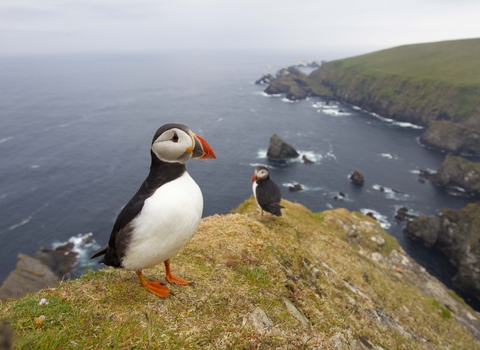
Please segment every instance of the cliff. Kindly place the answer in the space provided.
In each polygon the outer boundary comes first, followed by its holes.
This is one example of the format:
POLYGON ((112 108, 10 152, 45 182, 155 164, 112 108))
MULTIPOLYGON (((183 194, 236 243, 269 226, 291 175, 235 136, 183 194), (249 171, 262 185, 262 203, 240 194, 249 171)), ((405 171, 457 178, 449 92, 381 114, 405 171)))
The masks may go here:
POLYGON ((448 257, 457 268, 458 272, 452 282, 460 289, 474 296, 480 300, 480 202, 467 205, 462 210, 443 209, 443 213, 430 217, 423 215, 408 222, 404 232, 411 237, 422 241, 429 247, 437 247, 448 257))
POLYGON ((480 163, 470 161, 462 157, 447 154, 442 164, 436 173, 431 174, 425 171, 420 174, 432 182, 435 186, 445 187, 447 191, 455 195, 474 196, 480 196, 480 163))
MULTIPOLYGON (((459 153, 480 155, 480 59, 480 38, 403 46, 355 57, 328 62, 313 72, 306 78, 301 79, 301 84, 308 83, 308 89, 303 88, 308 94, 340 100, 381 116, 426 127, 426 131, 420 141, 430 147, 454 153, 459 153)), ((281 86, 283 78, 270 82, 281 86)), ((290 79, 290 91, 296 91, 292 84, 290 79)))
MULTIPOLYGON (((13 299, 1 304, 0 317, 11 322, 16 348, 169 348, 301 349, 480 349, 480 314, 474 311, 411 259, 400 247, 372 218, 342 209, 313 213, 301 205, 283 200, 285 208, 281 218, 256 215, 256 206, 252 196, 229 215, 215 215, 203 219, 195 236, 172 261, 173 273, 196 283, 194 287, 171 287, 174 295, 167 299, 160 299, 144 289, 133 272, 110 269, 91 271, 77 279, 63 282, 52 288, 29 294, 21 299, 13 299)), ((143 272, 149 280, 164 279, 163 266, 143 272)))

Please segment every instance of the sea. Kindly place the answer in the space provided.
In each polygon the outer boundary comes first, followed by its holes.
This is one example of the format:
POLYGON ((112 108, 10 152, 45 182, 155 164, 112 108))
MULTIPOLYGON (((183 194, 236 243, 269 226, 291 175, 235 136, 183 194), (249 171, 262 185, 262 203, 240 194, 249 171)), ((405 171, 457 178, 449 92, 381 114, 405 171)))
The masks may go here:
MULTIPOLYGON (((228 213, 252 195, 251 177, 256 166, 265 165, 270 169, 271 177, 281 188, 283 198, 300 203, 315 212, 338 208, 373 214, 389 234, 395 237, 407 253, 450 288, 455 289, 451 282, 456 270, 441 253, 405 236, 402 229, 407 225, 394 219, 398 208, 407 206, 410 214, 434 215, 444 208, 461 209, 472 199, 452 195, 419 178, 420 170, 436 171, 445 157, 444 153, 423 147, 418 141, 423 129, 415 125, 397 122, 344 103, 315 98, 291 103, 283 95, 269 96, 264 93, 265 86, 255 84, 265 71, 273 75, 280 69, 296 64, 299 60, 320 61, 326 58, 320 50, 307 56, 291 53, 221 52, 172 52, 132 54, 97 54, 42 56, 6 56, 0 58, 0 282, 15 268, 19 252, 33 256, 40 247, 52 248, 69 241, 74 243, 80 258, 71 276, 81 275, 88 268, 100 268, 96 262, 88 259, 92 252, 107 243, 114 222, 121 209, 135 193, 147 175, 150 163, 150 145, 156 129, 166 123, 182 123, 207 140, 216 153, 217 160, 188 161, 186 168, 201 188, 204 196, 204 216, 228 213), (282 164, 270 162, 266 155, 270 138, 274 133, 315 163, 309 164, 296 160, 282 164), (347 178, 355 170, 362 172, 366 180, 363 187, 355 187, 347 178), (304 187, 302 191, 291 191, 290 186, 298 183, 304 187)), ((480 302, 460 292, 468 303, 480 311, 480 302)))

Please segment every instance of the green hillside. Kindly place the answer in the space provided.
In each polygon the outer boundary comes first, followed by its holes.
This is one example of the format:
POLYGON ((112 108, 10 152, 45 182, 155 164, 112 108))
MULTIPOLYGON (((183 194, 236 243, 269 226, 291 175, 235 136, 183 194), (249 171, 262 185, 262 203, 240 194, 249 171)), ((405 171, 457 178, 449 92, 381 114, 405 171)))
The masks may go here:
POLYGON ((355 57, 328 62, 310 74, 306 80, 312 95, 338 99, 384 117, 427 127, 421 139, 422 143, 430 147, 453 153, 480 155, 480 38, 460 40, 402 46, 355 57))
POLYGON ((429 81, 443 82, 450 85, 461 86, 471 85, 480 86, 480 38, 401 46, 372 53, 341 60, 345 69, 353 68, 361 70, 363 74, 382 75, 394 75, 419 81, 429 81))

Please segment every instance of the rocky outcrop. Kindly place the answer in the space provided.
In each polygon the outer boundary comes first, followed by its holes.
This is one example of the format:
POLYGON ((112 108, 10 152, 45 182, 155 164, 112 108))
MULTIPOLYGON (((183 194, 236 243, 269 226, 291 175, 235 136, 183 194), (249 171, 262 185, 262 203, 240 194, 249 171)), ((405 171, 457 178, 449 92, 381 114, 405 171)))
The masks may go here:
POLYGON ((289 159, 293 159, 299 157, 299 153, 290 145, 280 138, 278 135, 274 134, 270 139, 270 144, 267 153, 268 158, 272 160, 279 161, 284 161, 289 159))
POLYGON ((260 85, 264 84, 268 84, 275 79, 272 75, 266 72, 264 72, 261 78, 256 81, 255 84, 260 85))
POLYGON ((270 84, 264 92, 271 95, 285 94, 287 99, 293 101, 305 99, 311 93, 311 89, 308 80, 308 76, 301 72, 297 69, 293 67, 289 67, 288 69, 284 69, 277 72, 277 78, 269 83, 270 84))
POLYGON ((363 186, 364 182, 364 177, 362 173, 360 171, 356 170, 349 176, 350 181, 354 184, 358 186, 363 186))
POLYGON ((20 296, 29 292, 34 292, 47 287, 52 287, 62 279, 66 274, 70 272, 77 261, 78 253, 73 251, 73 243, 66 243, 53 250, 45 248, 40 248, 36 253, 34 258, 24 254, 19 254, 16 269, 9 274, 0 288, 0 300, 4 300, 10 298, 20 296))
POLYGON ((445 151, 457 154, 471 154, 480 155, 480 130, 448 121, 431 121, 429 124, 427 129, 420 138, 421 143, 428 147, 445 151))
POLYGON ((427 172, 422 172, 422 175, 432 182, 435 185, 447 188, 447 190, 453 190, 457 193, 476 196, 480 195, 480 163, 472 162, 460 156, 447 155, 441 166, 436 173, 430 174, 427 172))
POLYGON ((451 261, 456 267, 458 271, 457 275, 454 277, 453 282, 458 288, 470 294, 480 300, 480 202, 470 204, 460 210, 444 209, 442 214, 438 214, 431 217, 421 215, 408 223, 404 231, 409 237, 423 241, 427 247, 435 247, 441 250, 451 261))

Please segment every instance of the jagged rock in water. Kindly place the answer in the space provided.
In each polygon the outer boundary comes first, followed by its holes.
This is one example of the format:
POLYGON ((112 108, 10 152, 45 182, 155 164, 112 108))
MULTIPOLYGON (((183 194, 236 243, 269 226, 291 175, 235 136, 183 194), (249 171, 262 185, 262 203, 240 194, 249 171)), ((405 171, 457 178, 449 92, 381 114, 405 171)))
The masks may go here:
POLYGON ((289 186, 289 190, 292 191, 299 191, 303 190, 303 186, 301 184, 297 183, 292 186, 289 186))
POLYGON ((350 175, 350 177, 349 178, 352 183, 356 185, 361 186, 364 184, 364 177, 362 173, 360 171, 356 170, 350 175))
POLYGON ((416 217, 417 216, 408 213, 408 211, 409 211, 407 207, 401 206, 397 211, 396 216, 395 214, 395 219, 399 221, 410 220, 416 217))
POLYGON ((267 153, 267 155, 270 159, 280 161, 297 158, 299 154, 294 148, 281 139, 278 135, 274 134, 270 139, 270 144, 267 153))
POLYGON ((435 185, 446 188, 449 190, 461 195, 480 195, 480 163, 472 162, 460 156, 447 155, 437 172, 432 174, 426 171, 421 171, 420 175, 428 179, 435 185))
POLYGON ((268 84, 276 78, 272 76, 272 75, 266 72, 264 72, 262 77, 255 82, 255 84, 260 85, 264 84, 268 84))
POLYGON ((404 231, 409 237, 423 241, 429 247, 435 247, 441 250, 450 260, 457 269, 457 274, 452 281, 458 288, 470 294, 480 300, 480 202, 476 202, 468 205, 461 210, 443 209, 442 214, 438 214, 431 217, 421 215, 408 223, 404 231))
POLYGON ((312 164, 315 162, 309 159, 304 155, 302 157, 302 161, 306 164, 312 164))
POLYGON ((286 98, 290 100, 295 101, 305 99, 308 97, 312 90, 308 82, 308 77, 296 68, 292 67, 288 67, 290 68, 279 70, 281 71, 277 72, 276 79, 272 81, 264 92, 270 95, 286 94, 286 98))

